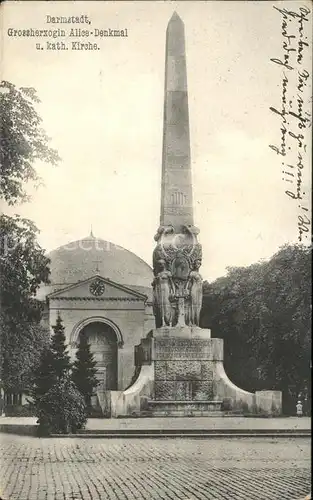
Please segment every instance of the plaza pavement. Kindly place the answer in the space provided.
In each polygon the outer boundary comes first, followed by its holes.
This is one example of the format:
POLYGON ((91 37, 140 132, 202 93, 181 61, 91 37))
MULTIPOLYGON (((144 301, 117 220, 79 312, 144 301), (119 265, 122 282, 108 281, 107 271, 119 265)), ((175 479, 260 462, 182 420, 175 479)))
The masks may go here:
POLYGON ((3 500, 168 500, 257 500, 296 500, 303 499, 310 491, 310 438, 250 439, 213 439, 208 440, 190 439, 110 439, 100 438, 96 440, 88 439, 40 438, 0 434, 0 480, 1 496, 3 500))

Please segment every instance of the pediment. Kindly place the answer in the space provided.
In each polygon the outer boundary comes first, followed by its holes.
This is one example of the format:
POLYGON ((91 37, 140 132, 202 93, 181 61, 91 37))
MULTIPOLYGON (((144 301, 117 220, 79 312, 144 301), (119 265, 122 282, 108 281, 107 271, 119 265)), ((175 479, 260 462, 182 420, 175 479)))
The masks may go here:
POLYGON ((77 299, 90 300, 119 300, 137 300, 146 301, 147 296, 137 291, 104 278, 99 275, 96 275, 88 279, 68 286, 59 290, 55 291, 48 295, 48 299, 69 300, 77 299))

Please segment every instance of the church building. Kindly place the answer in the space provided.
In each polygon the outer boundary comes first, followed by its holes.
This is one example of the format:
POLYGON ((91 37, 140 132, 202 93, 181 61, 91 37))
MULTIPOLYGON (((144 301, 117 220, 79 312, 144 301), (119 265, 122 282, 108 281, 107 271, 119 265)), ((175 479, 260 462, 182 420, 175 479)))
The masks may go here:
POLYGON ((45 303, 43 323, 50 328, 54 325, 59 314, 63 323, 71 357, 74 358, 80 335, 87 335, 97 366, 100 385, 102 390, 123 390, 128 387, 134 374, 134 347, 154 326, 154 318, 152 308, 152 292, 151 285, 153 274, 151 267, 135 254, 115 244, 95 237, 91 232, 90 236, 78 241, 71 242, 52 251, 48 256, 51 262, 50 284, 41 287, 37 297, 45 303))

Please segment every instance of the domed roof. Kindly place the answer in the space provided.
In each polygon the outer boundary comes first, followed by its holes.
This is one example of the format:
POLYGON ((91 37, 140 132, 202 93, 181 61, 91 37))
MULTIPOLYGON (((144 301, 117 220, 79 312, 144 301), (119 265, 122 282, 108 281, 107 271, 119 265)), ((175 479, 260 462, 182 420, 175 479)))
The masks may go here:
POLYGON ((97 274, 123 285, 150 288, 153 276, 151 267, 138 256, 122 247, 101 239, 96 238, 91 234, 89 237, 79 240, 71 242, 52 251, 48 255, 51 261, 50 266, 51 273, 50 276, 51 285, 72 284, 85 280, 97 274))

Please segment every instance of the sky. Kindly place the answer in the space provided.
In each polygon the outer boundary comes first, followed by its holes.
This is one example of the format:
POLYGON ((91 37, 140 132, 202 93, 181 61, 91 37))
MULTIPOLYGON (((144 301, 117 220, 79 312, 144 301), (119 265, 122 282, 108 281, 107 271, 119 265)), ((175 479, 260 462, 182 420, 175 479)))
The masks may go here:
MULTIPOLYGON (((196 225, 200 228, 199 239, 203 247, 202 276, 210 281, 226 273, 226 266, 245 266, 271 256, 284 244, 298 241, 299 232, 298 223, 304 208, 310 207, 311 186, 310 171, 311 143, 309 126, 302 130, 306 147, 301 174, 301 201, 285 194, 287 189, 296 189, 296 184, 287 183, 282 172, 282 158, 294 166, 300 150, 298 141, 289 137, 289 153, 285 159, 268 146, 281 143, 281 117, 269 108, 281 110, 283 72, 288 74, 288 96, 296 108, 299 71, 312 68, 312 13, 308 14, 303 29, 310 47, 304 47, 302 61, 290 70, 270 60, 284 58, 282 27, 284 15, 272 6, 299 13, 299 5, 311 7, 311 2, 188 2, 105 2, 7 1, 2 8, 3 41, 1 59, 2 78, 20 86, 34 86, 41 101, 38 110, 52 145, 62 158, 58 167, 37 163, 36 167, 44 185, 37 189, 29 188, 32 202, 4 210, 9 213, 18 213, 35 221, 40 230, 39 241, 47 251, 90 234, 91 224, 94 235, 129 249, 151 264, 154 245, 153 237, 159 224, 166 26, 175 9, 185 23, 192 168, 196 225), (128 29, 128 38, 91 38, 101 49, 93 51, 36 50, 36 41, 46 44, 46 39, 7 36, 9 27, 16 29, 78 28, 85 29, 128 29), (55 16, 88 15, 92 25, 46 24, 46 15, 55 16)), ((300 36, 298 18, 285 15, 289 32, 297 37, 288 40, 295 44, 300 36)), ((311 113, 311 73, 303 93, 303 110, 311 113)), ((297 119, 290 117, 290 130, 299 130, 297 119)))

